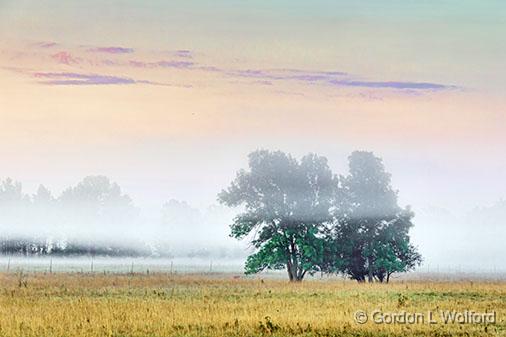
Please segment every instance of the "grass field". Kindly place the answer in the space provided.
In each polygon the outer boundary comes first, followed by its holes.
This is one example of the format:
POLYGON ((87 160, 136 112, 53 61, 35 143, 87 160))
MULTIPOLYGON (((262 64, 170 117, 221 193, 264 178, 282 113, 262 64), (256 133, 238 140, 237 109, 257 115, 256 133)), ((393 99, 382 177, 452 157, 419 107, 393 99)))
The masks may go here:
POLYGON ((0 336, 259 336, 472 336, 495 336, 506 335, 506 283, 494 282, 397 282, 389 284, 363 284, 335 279, 329 280, 309 280, 295 285, 282 280, 236 279, 227 275, 182 275, 160 274, 145 275, 63 274, 25 274, 0 274, 0 336), (437 319, 440 310, 496 312, 496 324, 421 323, 415 324, 377 324, 370 321, 359 325, 354 318, 356 310, 362 310, 369 314, 376 310, 385 313, 427 313, 433 310, 437 319))

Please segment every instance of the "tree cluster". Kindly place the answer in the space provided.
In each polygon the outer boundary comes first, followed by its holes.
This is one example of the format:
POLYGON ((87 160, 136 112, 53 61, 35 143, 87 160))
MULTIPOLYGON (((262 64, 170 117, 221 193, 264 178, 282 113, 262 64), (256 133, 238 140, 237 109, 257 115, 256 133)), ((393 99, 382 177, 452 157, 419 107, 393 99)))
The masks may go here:
POLYGON ((360 282, 367 281, 388 282, 392 273, 409 271, 421 263, 421 256, 410 242, 409 232, 414 214, 408 207, 403 208, 398 205, 397 192, 391 188, 391 176, 385 170, 382 160, 370 152, 360 151, 353 152, 349 158, 349 172, 347 176, 338 176, 332 172, 325 157, 309 154, 298 160, 280 151, 257 150, 249 155, 249 170, 240 170, 230 186, 219 194, 218 198, 221 203, 231 207, 241 206, 244 210, 235 218, 231 228, 231 236, 238 239, 248 238, 255 252, 248 257, 245 268, 247 273, 254 273, 269 269, 286 269, 290 281, 301 281, 306 274, 325 273, 343 273, 360 282))
POLYGON ((2 235, 0 239, 0 253, 9 254, 36 255, 104 255, 127 256, 143 254, 142 249, 133 249, 120 244, 112 242, 105 235, 111 226, 125 226, 134 222, 138 212, 128 195, 123 194, 119 186, 104 176, 88 176, 76 185, 66 188, 57 198, 41 184, 34 195, 23 194, 21 183, 8 179, 0 181, 0 223, 2 230, 2 235), (91 233, 103 233, 99 238, 87 236, 91 233))

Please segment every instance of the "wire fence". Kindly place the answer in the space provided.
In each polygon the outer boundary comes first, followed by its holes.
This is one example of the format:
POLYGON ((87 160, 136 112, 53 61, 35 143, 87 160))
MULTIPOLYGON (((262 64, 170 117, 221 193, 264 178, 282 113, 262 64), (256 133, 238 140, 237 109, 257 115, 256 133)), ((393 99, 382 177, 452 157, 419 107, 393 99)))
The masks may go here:
POLYGON ((15 272, 19 271, 28 272, 61 273, 148 273, 243 273, 243 261, 229 260, 199 259, 189 259, 183 258, 179 259, 139 258, 118 258, 96 257, 34 257, 12 256, 4 256, 0 258, 0 272, 15 272))
MULTIPOLYGON (((166 273, 177 274, 233 274, 239 276, 244 276, 244 259, 194 258, 129 258, 107 257, 92 257, 88 256, 78 257, 37 257, 15 256, 0 256, 0 272, 14 273, 18 272, 37 273, 88 273, 121 274, 129 273, 134 274, 166 273)), ((475 267, 456 265, 430 265, 426 264, 409 273, 394 274, 391 281, 402 280, 496 280, 501 281, 506 280, 506 268, 499 266, 489 266, 475 267)), ((286 273, 282 271, 272 271, 260 274, 259 277, 271 277, 284 278, 286 273)), ((344 275, 324 275, 317 273, 307 278, 320 279, 327 279, 344 278, 344 275)))

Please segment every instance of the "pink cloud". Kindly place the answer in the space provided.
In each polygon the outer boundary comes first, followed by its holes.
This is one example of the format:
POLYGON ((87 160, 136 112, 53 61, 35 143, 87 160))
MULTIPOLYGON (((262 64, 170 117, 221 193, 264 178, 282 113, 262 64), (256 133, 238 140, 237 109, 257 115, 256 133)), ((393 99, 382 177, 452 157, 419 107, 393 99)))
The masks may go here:
POLYGON ((143 68, 147 67, 147 64, 145 62, 133 60, 130 60, 129 63, 130 66, 139 68, 143 68))
POLYGON ((155 62, 146 62, 134 60, 130 60, 128 64, 132 67, 141 68, 166 68, 187 69, 191 68, 195 65, 194 64, 193 62, 184 61, 166 60, 155 62))
POLYGON ((65 51, 62 51, 55 54, 51 55, 52 59, 61 64, 65 64, 67 65, 74 64, 78 63, 78 60, 75 58, 69 53, 65 51))
POLYGON ((117 47, 98 47, 96 48, 88 49, 89 52, 104 53, 114 54, 118 54, 133 53, 134 51, 135 50, 131 48, 117 47))

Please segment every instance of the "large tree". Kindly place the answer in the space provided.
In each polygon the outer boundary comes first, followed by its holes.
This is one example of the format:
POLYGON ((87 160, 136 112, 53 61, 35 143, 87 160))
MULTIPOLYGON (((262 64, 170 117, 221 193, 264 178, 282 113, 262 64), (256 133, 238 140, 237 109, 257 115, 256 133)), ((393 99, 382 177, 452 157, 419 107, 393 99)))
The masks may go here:
POLYGON ((231 207, 244 206, 244 211, 235 218, 231 228, 231 236, 240 239, 250 236, 255 253, 246 260, 246 273, 254 273, 267 269, 287 269, 290 281, 301 281, 307 273, 311 274, 325 269, 328 245, 323 233, 327 225, 334 221, 331 210, 337 187, 337 179, 329 168, 326 158, 311 154, 306 155, 299 161, 288 154, 278 151, 257 150, 249 155, 249 170, 240 170, 232 184, 218 195, 219 201, 231 207))
POLYGON ((406 271, 411 269, 421 262, 421 257, 410 243, 409 230, 413 225, 412 220, 414 213, 408 208, 403 208, 398 205, 397 192, 391 185, 391 175, 386 172, 382 160, 371 152, 357 151, 351 154, 349 158, 349 176, 342 178, 342 189, 343 197, 339 206, 337 226, 335 228, 336 244, 340 249, 344 262, 340 261, 341 270, 357 281, 388 281, 392 273, 406 271))

